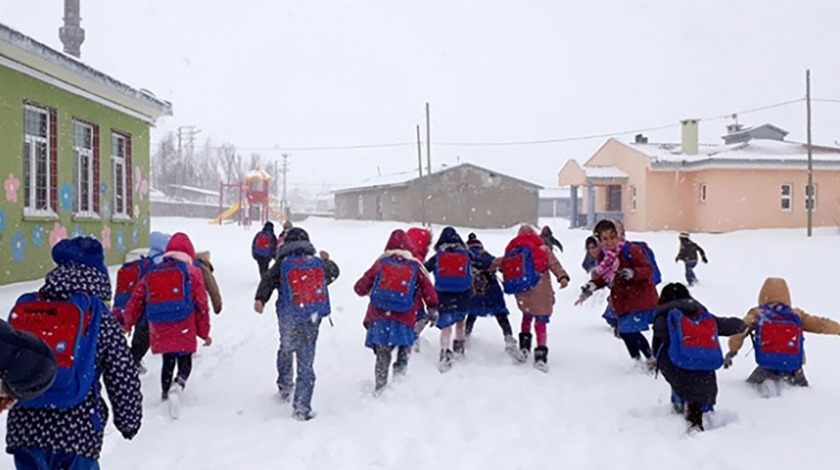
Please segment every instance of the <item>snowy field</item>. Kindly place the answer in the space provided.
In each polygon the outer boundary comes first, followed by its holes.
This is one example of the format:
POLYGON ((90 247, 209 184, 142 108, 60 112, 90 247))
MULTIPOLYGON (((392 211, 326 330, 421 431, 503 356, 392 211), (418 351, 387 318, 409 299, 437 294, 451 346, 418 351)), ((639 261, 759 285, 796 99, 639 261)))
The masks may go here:
MULTIPOLYGON (((313 406, 318 418, 304 424, 290 418, 291 407, 276 400, 274 360, 278 339, 273 307, 260 317, 251 309, 259 272, 248 251, 256 227, 212 226, 201 220, 166 218, 152 220, 154 230, 188 232, 199 250, 210 249, 224 300, 223 314, 212 317, 213 347, 201 348, 184 399, 180 420, 172 422, 160 400, 159 357, 146 356, 150 371, 143 378, 145 418, 139 435, 127 442, 109 425, 101 462, 103 468, 127 469, 459 469, 647 468, 714 469, 836 468, 834 449, 840 405, 840 337, 807 336, 809 389, 783 391, 782 397, 763 399, 743 382, 755 364, 747 345, 731 369, 719 372, 720 395, 713 430, 687 437, 683 419, 670 413, 667 382, 639 372, 600 317, 605 301, 599 294, 582 307, 572 306, 586 277, 580 267, 586 231, 568 231, 566 220, 549 220, 566 250, 559 258, 573 278, 569 288, 560 292, 548 333, 550 372, 546 375, 529 366, 516 366, 504 352, 501 333, 493 319, 479 319, 465 358, 446 374, 437 372, 437 330, 423 332, 421 353, 412 357, 407 376, 376 399, 372 397, 374 355, 363 346, 366 299, 355 296, 352 285, 383 249, 389 232, 399 224, 311 219, 302 223, 317 248, 328 250, 343 272, 331 288, 334 327, 322 324, 315 365, 317 377, 313 406)), ((768 230, 693 237, 706 250, 711 263, 697 268, 701 283, 692 293, 715 314, 741 316, 754 304, 765 276, 787 277, 794 304, 812 313, 840 319, 833 269, 840 266, 840 237, 835 229, 821 229, 809 240, 803 230, 768 230)), ((682 264, 673 263, 678 247, 676 232, 661 232, 628 237, 647 240, 656 252, 665 281, 682 280, 682 264)), ((475 231, 491 253, 498 256, 516 229, 475 231)), ((39 287, 36 282, 0 287, 0 302, 7 310, 21 292, 39 287)), ((521 317, 509 297, 515 333, 521 317)), ((11 457, 0 455, 0 468, 11 468, 11 457)))

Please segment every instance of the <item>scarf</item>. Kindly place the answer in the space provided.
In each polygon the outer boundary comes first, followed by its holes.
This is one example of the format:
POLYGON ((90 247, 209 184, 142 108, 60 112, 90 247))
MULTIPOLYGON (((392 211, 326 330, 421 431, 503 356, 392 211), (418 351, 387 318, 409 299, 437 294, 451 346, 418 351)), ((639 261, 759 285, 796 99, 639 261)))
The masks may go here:
POLYGON ((623 249, 627 241, 621 238, 614 249, 608 249, 602 246, 603 259, 601 261, 595 268, 595 277, 601 278, 610 285, 613 283, 620 264, 619 254, 623 249))

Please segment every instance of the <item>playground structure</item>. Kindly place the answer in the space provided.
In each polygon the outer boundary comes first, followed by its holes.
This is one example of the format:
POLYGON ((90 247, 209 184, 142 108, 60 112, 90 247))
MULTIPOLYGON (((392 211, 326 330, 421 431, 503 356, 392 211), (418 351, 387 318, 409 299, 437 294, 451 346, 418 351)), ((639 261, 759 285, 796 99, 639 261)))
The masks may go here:
POLYGON ((269 174, 261 170, 251 170, 244 177, 244 181, 230 184, 220 183, 219 210, 219 216, 212 220, 211 223, 222 225, 224 221, 234 217, 238 225, 249 226, 254 220, 258 220, 260 224, 264 224, 271 217, 277 220, 283 221, 287 219, 287 212, 272 204, 269 194, 269 189, 271 178, 269 174), (228 208, 224 210, 224 202, 226 190, 237 190, 238 200, 228 208))

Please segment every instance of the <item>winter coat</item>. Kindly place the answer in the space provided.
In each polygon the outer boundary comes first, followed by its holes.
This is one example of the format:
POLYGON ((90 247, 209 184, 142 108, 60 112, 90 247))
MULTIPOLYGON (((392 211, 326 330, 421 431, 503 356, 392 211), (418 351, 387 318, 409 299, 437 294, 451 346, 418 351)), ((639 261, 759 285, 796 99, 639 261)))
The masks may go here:
MULTIPOLYGON (((191 242, 185 234, 177 233, 170 239, 164 259, 170 258, 186 264, 190 280, 192 300, 194 307, 193 312, 186 318, 179 321, 155 323, 149 323, 151 349, 153 354, 178 353, 194 353, 197 347, 196 337, 206 340, 209 336, 210 330, 210 322, 208 306, 208 299, 201 269, 194 265, 195 252, 191 242)), ((135 288, 124 312, 127 327, 131 328, 146 309, 146 293, 148 286, 148 276, 144 276, 135 288)))
MULTIPOLYGON (((618 271, 625 268, 633 270, 633 277, 629 280, 617 275, 612 283, 610 293, 610 300, 616 315, 621 316, 628 313, 651 310, 657 307, 658 299, 658 293, 652 280, 653 268, 641 248, 629 242, 625 242, 629 247, 629 259, 624 253, 624 249, 620 249, 617 257, 619 261, 618 271)), ((591 281, 599 288, 605 287, 610 284, 602 277, 596 277, 591 281)))
POLYGON ((591 255, 587 253, 582 263, 583 270, 590 274, 595 268, 598 264, 600 262, 591 255))
POLYGON ((196 253, 196 262, 202 272, 204 283, 212 305, 214 313, 219 314, 222 310, 222 300, 221 293, 214 275, 214 267, 210 260, 210 255, 209 251, 196 253))
MULTIPOLYGON (((262 278, 256 292, 255 299, 263 304, 267 304, 276 288, 278 291, 278 297, 276 305, 278 310, 278 314, 285 313, 280 310, 282 303, 279 296, 283 295, 281 266, 282 262, 286 257, 294 255, 305 255, 316 256, 316 251, 313 245, 309 241, 298 240, 294 241, 285 241, 278 251, 278 259, 266 273, 262 278)), ((323 261, 327 286, 339 278, 340 272, 338 265, 333 260, 329 259, 323 261)))
POLYGON ((694 262, 698 262, 698 253, 703 260, 706 260, 706 255, 703 249, 699 245, 687 238, 680 238, 680 249, 676 259, 677 261, 694 262))
POLYGON ((109 408, 100 393, 100 376, 104 381, 104 386, 113 409, 114 426, 124 435, 133 435, 139 430, 142 420, 142 397, 138 373, 125 338, 115 317, 108 311, 95 291, 110 291, 110 282, 105 274, 101 276, 93 290, 91 280, 96 279, 95 271, 82 266, 60 266, 47 275, 50 280, 39 292, 50 300, 65 300, 73 294, 81 292, 91 295, 92 302, 100 302, 102 316, 95 354, 95 368, 97 378, 83 402, 73 407, 64 409, 52 408, 47 409, 25 408, 18 405, 9 411, 6 436, 7 452, 25 448, 67 453, 98 460, 102 446, 105 426, 109 416, 109 408), (53 290, 52 286, 59 285, 60 289, 53 290))
POLYGON ((15 330, 6 321, 0 320, 0 381, 3 393, 8 396, 18 400, 28 400, 38 396, 51 387, 55 378, 56 372, 56 358, 48 345, 31 333, 15 330))
POLYGON ((384 259, 392 259, 398 262, 418 264, 418 272, 415 288, 416 295, 414 303, 410 310, 406 312, 393 312, 382 310, 369 302, 363 324, 366 328, 373 322, 379 320, 387 320, 396 321, 413 328, 416 322, 417 312, 423 308, 424 304, 428 307, 434 308, 438 307, 438 296, 434 289, 428 273, 422 263, 416 259, 410 250, 413 246, 405 233, 398 229, 390 237, 385 251, 377 260, 372 267, 367 270, 355 284, 354 289, 357 295, 366 296, 371 293, 376 279, 379 274, 384 259))
MULTIPOLYGON (((438 309, 440 313, 468 313, 472 293, 469 288, 465 291, 461 292, 447 292, 437 291, 438 302, 438 309)), ((429 260, 425 262, 424 266, 429 273, 434 272, 437 265, 437 260, 440 254, 447 251, 453 251, 457 249, 467 249, 463 246, 445 245, 434 255, 429 260)))
MULTIPOLYGON (((692 317, 707 310, 704 306, 693 299, 679 299, 657 307, 657 313, 654 321, 652 347, 657 359, 657 366, 676 394, 685 402, 694 402, 702 404, 715 404, 718 391, 716 379, 716 371, 701 371, 684 369, 674 365, 668 353, 671 344, 669 330, 667 322, 669 312, 674 309, 679 309, 687 316, 692 317)), ((712 315, 717 324, 717 332, 719 336, 731 336, 743 332, 746 327, 740 318, 723 318, 712 315)))
POLYGON ((406 233, 411 243, 412 247, 411 251, 416 259, 424 263, 428 254, 428 251, 431 240, 431 233, 425 228, 412 227, 407 230, 406 233))
POLYGON ((515 294, 518 307, 522 313, 537 316, 548 316, 552 314, 555 301, 555 296, 550 277, 553 273, 558 282, 565 278, 568 282, 570 277, 559 261, 554 255, 550 247, 544 244, 542 240, 530 226, 524 224, 519 230, 518 235, 506 246, 506 253, 520 246, 528 246, 531 250, 535 269, 540 275, 540 279, 532 289, 523 293, 515 294))
MULTIPOLYGON (((791 296, 785 280, 781 278, 767 278, 760 291, 759 298, 759 305, 770 305, 781 303, 787 306, 791 306, 791 296)), ((792 308, 793 312, 800 316, 803 332, 834 335, 840 334, 840 324, 834 320, 809 314, 798 308, 792 308)), ((732 336, 729 340, 729 350, 732 355, 737 354, 749 334, 756 328, 761 312, 761 307, 754 307, 748 311, 743 320, 748 329, 742 334, 732 336)))
POLYGON ((472 266, 475 270, 473 274, 473 295, 470 302, 469 314, 477 316, 509 314, 505 301, 504 294, 496 273, 499 265, 495 261, 495 257, 489 253, 480 245, 474 245, 469 247, 473 257, 472 266))

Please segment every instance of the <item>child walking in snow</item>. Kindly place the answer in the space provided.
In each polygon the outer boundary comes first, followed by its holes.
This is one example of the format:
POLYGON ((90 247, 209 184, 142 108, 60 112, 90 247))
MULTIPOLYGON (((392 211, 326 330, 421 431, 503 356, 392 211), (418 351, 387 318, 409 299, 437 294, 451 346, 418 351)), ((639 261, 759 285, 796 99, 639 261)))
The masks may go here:
POLYGON ((451 369, 453 358, 463 358, 465 351, 465 322, 469 309, 472 279, 471 264, 471 256, 462 239, 453 227, 445 227, 434 247, 436 254, 424 264, 427 270, 435 275, 435 288, 439 301, 439 317, 436 325, 440 330, 440 348, 439 370, 445 372, 451 369), (455 339, 452 340, 453 324, 455 328, 455 339))
POLYGON ((339 276, 339 268, 325 251, 321 251, 318 257, 307 232, 301 228, 296 227, 289 230, 279 251, 277 261, 262 278, 255 296, 254 310, 260 314, 276 288, 278 292, 276 308, 280 340, 276 364, 278 375, 276 383, 281 401, 288 401, 294 392, 292 417, 303 422, 315 417, 310 406, 315 384, 315 376, 313 368, 316 345, 321 319, 330 314, 330 301, 327 287, 339 276), (296 359, 297 366, 297 381, 292 368, 296 359))
POLYGON ((610 303, 617 317, 617 329, 632 359, 639 360, 644 356, 647 369, 652 370, 655 364, 649 343, 641 332, 648 330, 653 320, 658 300, 658 295, 654 281, 654 267, 641 246, 637 243, 628 242, 618 224, 610 220, 601 220, 596 225, 594 231, 600 242, 604 257, 595 270, 595 275, 591 281, 582 287, 582 292, 575 305, 579 305, 592 295, 595 290, 610 286, 610 303))
MULTIPOLYGON (((411 248, 414 258, 423 263, 425 263, 429 248, 431 243, 432 235, 428 229, 421 227, 411 227, 406 232, 410 242, 411 248)), ((417 338, 414 345, 414 350, 419 352, 419 339, 420 335, 427 325, 431 323, 429 318, 427 317, 425 309, 421 308, 417 313, 417 320, 414 328, 417 338)))
POLYGON ((698 244, 691 240, 689 233, 685 232, 679 233, 680 249, 675 259, 675 262, 683 261, 685 264, 685 277, 688 285, 692 286, 698 282, 694 269, 698 263, 698 252, 704 264, 708 262, 705 252, 698 244))
POLYGON ((363 323, 367 331, 365 345, 373 350, 376 356, 375 371, 375 393, 379 393, 387 384, 393 349, 397 347, 397 356, 393 366, 393 376, 403 375, 406 371, 411 350, 416 338, 415 328, 417 312, 423 308, 424 302, 429 311, 429 316, 433 318, 437 315, 438 298, 425 267, 414 256, 410 240, 403 230, 394 230, 390 236, 384 252, 356 283, 354 289, 358 296, 369 296, 370 300, 365 318, 363 323))
POLYGON ((113 424, 126 440, 132 440, 142 425, 142 398, 139 377, 118 321, 104 305, 111 300, 111 285, 101 243, 92 237, 78 237, 60 241, 53 247, 52 257, 57 266, 46 275, 44 284, 36 294, 26 294, 19 299, 12 312, 10 323, 14 328, 35 334, 48 344, 57 358, 60 378, 41 395, 17 402, 8 415, 6 440, 8 452, 13 455, 16 469, 47 469, 52 468, 97 469, 109 412, 100 391, 103 383, 113 411, 113 424), (54 312, 47 318, 43 315, 44 311, 54 312))
POLYGON ((466 339, 470 338, 475 323, 478 317, 493 316, 502 330, 506 353, 517 359, 521 359, 516 340, 513 336, 512 329, 509 319, 509 312, 506 305, 503 292, 496 275, 499 265, 494 256, 485 250, 482 243, 473 232, 468 235, 467 245, 472 254, 473 264, 475 271, 473 279, 473 294, 469 307, 469 313, 466 323, 466 339))
POLYGON ((196 253, 195 265, 201 269, 202 275, 207 293, 209 297, 214 313, 218 315, 221 313, 223 304, 220 290, 214 274, 215 269, 210 260, 210 251, 203 251, 196 253))
POLYGON ((691 297, 687 287, 678 283, 665 285, 661 293, 653 328, 653 346, 657 359, 657 367, 671 387, 671 400, 675 412, 683 414, 693 430, 703 431, 702 413, 713 411, 718 391, 715 371, 723 365, 723 356, 718 340, 718 336, 730 336, 741 333, 747 328, 740 318, 724 318, 711 315, 704 306, 691 297))
POLYGON ((268 221, 264 225, 262 229, 257 233, 252 241, 252 257, 257 261, 259 272, 261 277, 268 271, 270 262, 274 258, 278 245, 278 239, 274 232, 274 226, 272 222, 268 221))
POLYGON ((177 399, 170 402, 170 411, 176 419, 179 405, 177 398, 184 389, 192 370, 192 356, 196 351, 196 337, 201 338, 206 346, 211 346, 210 327, 207 294, 201 270, 194 265, 195 251, 192 242, 186 234, 180 232, 173 234, 167 245, 162 261, 150 270, 135 289, 125 311, 127 332, 144 314, 149 324, 152 354, 161 354, 163 362, 161 373, 161 400, 177 399), (176 367, 177 375, 173 383, 176 367))
POLYGON ((522 224, 516 237, 511 240, 505 250, 505 256, 501 261, 505 287, 505 292, 514 294, 519 308, 523 315, 519 337, 520 357, 522 362, 526 361, 532 347, 532 335, 531 330, 533 324, 537 339, 537 346, 534 351, 534 366, 544 372, 548 371, 547 325, 552 314, 555 301, 550 275, 554 275, 561 289, 567 287, 570 277, 550 249, 531 226, 522 224))
POLYGON ((781 278, 766 278, 759 294, 758 306, 751 309, 743 319, 748 329, 744 333, 730 338, 725 367, 730 367, 748 334, 752 337, 757 367, 748 378, 747 382, 756 386, 766 396, 778 395, 780 385, 785 384, 804 387, 809 385, 802 368, 805 362, 804 351, 804 332, 834 335, 840 334, 840 324, 830 319, 809 314, 798 308, 792 308, 790 292, 785 280, 781 278))

